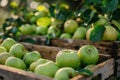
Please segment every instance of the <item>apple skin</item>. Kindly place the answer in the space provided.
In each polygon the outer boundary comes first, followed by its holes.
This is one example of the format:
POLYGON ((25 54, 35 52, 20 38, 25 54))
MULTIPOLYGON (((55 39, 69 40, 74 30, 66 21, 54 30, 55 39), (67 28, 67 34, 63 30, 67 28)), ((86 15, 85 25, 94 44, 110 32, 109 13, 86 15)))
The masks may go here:
POLYGON ((50 60, 39 58, 41 59, 37 59, 39 60, 33 62, 33 63, 30 64, 29 69, 29 70, 34 72, 34 70, 38 65, 43 64, 49 61, 50 60))
POLYGON ((36 28, 36 34, 41 35, 46 35, 47 33, 48 28, 47 27, 43 27, 39 26, 36 28))
POLYGON ((65 68, 60 68, 56 73, 54 77, 55 80, 70 80, 70 78, 74 77, 76 75, 76 71, 72 68, 68 67, 63 67, 65 68))
POLYGON ((106 26, 105 28, 106 28, 105 32, 104 32, 102 40, 107 41, 113 41, 117 40, 118 36, 118 32, 117 31, 114 27, 110 26, 106 26))
POLYGON ((61 33, 61 30, 55 26, 50 26, 48 29, 47 34, 53 34, 54 32, 55 36, 55 37, 59 37, 61 33))
POLYGON ((5 47, 1 46, 0 47, 0 53, 5 52, 7 52, 7 49, 5 47))
POLYGON ((34 72, 39 75, 42 75, 50 77, 54 77, 54 76, 56 72, 59 68, 53 61, 49 61, 49 62, 42 64, 38 65, 35 69, 34 72))
POLYGON ((9 52, 14 56, 19 58, 23 58, 23 57, 26 52, 25 48, 22 44, 18 43, 16 44, 11 47, 9 52))
POLYGON ((0 53, 0 64, 3 64, 3 66, 8 58, 14 56, 8 52, 2 52, 4 53, 0 53))
POLYGON ((86 33, 86 39, 89 40, 90 40, 90 35, 92 31, 94 28, 92 27, 88 29, 86 33))
POLYGON ((75 39, 85 39, 87 30, 85 27, 81 27, 77 28, 77 29, 74 33, 72 38, 75 39))
POLYGON ((71 34, 67 33, 62 33, 60 36, 61 39, 65 39, 64 38, 68 39, 72 37, 71 34))
POLYGON ((78 27, 78 23, 74 20, 70 19, 72 20, 67 20, 64 24, 64 32, 68 33, 73 34, 78 27))
POLYGON ((36 25, 35 25, 26 24, 22 25, 19 29, 23 35, 27 35, 35 33, 36 29, 36 25))
POLYGON ((15 57, 10 57, 6 60, 5 65, 8 66, 20 69, 25 70, 26 70, 27 67, 26 66, 23 60, 19 58, 15 57))
POLYGON ((92 45, 85 45, 81 47, 78 51, 78 55, 80 59, 82 66, 91 65, 92 64, 96 64, 98 61, 99 57, 99 53, 96 47, 92 45))
POLYGON ((47 17, 41 17, 37 19, 36 23, 38 26, 47 27, 51 24, 51 19, 50 18, 46 16, 47 17))
POLYGON ((17 43, 14 39, 10 38, 6 38, 1 44, 1 46, 5 47, 7 50, 8 52, 11 47, 12 46, 17 43))
POLYGON ((29 52, 24 55, 23 60, 28 67, 32 62, 33 62, 41 58, 41 56, 39 52, 37 51, 31 51, 33 52, 29 52))
POLYGON ((80 60, 78 54, 77 56, 77 51, 69 49, 64 49, 60 51, 59 51, 56 57, 56 64, 60 67, 71 67, 75 69, 78 69, 80 66, 80 60))

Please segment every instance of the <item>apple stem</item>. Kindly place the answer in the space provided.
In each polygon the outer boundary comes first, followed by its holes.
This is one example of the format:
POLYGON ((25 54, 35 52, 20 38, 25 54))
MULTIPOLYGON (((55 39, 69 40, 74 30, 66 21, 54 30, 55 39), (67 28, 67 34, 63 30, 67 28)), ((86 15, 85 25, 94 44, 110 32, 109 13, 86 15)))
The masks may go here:
POLYGON ((87 51, 89 55, 92 53, 92 49, 90 48, 89 47, 87 51))

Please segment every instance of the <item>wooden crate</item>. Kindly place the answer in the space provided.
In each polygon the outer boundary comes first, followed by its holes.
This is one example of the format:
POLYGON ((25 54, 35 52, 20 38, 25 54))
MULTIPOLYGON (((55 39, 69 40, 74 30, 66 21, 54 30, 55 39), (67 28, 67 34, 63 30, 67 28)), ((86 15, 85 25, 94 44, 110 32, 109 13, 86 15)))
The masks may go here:
MULTIPOLYGON (((116 59, 116 58, 120 57, 120 41, 116 41, 112 42, 104 41, 94 42, 86 40, 82 40, 72 39, 65 39, 53 38, 55 39, 51 39, 50 42, 49 46, 53 46, 58 47, 66 48, 78 50, 81 46, 86 45, 94 45, 97 49, 98 47, 99 52, 104 54, 108 54, 112 56, 112 57, 116 59)), ((19 41, 24 41, 26 39, 33 39, 35 44, 44 45, 46 45, 46 38, 42 36, 22 36, 21 40, 19 41)))
MULTIPOLYGON (((100 58, 98 64, 92 68, 90 69, 93 71, 94 75, 90 77, 85 76, 81 75, 78 75, 71 79, 72 80, 91 80, 91 79, 96 77, 100 80, 104 80, 110 76, 114 73, 114 61, 113 57, 112 59, 110 55, 100 54, 100 58)), ((48 77, 35 74, 31 72, 25 71, 18 69, 17 69, 10 67, 2 65, 0 65, 0 80, 55 80, 53 79, 48 77)), ((30 51, 36 50, 40 52, 43 58, 49 59, 55 61, 55 57, 59 51, 63 49, 64 48, 51 47, 43 45, 39 46, 41 45, 35 45, 27 43, 22 43, 25 47, 27 49, 30 51)))
MULTIPOLYGON (((71 80, 90 80, 95 77, 97 77, 95 76, 99 77, 99 80, 104 80, 108 77, 114 73, 114 61, 113 57, 112 59, 110 55, 100 54, 100 57, 99 62, 96 66, 91 69, 94 73, 94 76, 88 77, 86 77, 82 75, 78 75, 71 80), (107 59, 109 60, 106 60, 107 59)), ((36 45, 32 45, 28 43, 24 43, 23 45, 29 50, 31 51, 35 50, 39 51, 44 58, 53 60, 54 61, 55 61, 55 57, 59 51, 63 49, 63 48, 52 47, 41 45, 42 46, 36 45)))

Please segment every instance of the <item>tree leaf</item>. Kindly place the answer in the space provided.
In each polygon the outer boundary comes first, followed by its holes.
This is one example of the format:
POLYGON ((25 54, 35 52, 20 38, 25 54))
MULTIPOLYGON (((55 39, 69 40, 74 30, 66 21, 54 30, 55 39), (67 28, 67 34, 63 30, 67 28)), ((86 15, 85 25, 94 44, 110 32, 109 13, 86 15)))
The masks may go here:
POLYGON ((55 5, 51 5, 49 9, 49 12, 51 17, 55 17, 54 11, 55 9, 55 5))
POLYGON ((77 74, 79 74, 87 76, 93 76, 93 72, 88 69, 81 69, 77 71, 77 74))
POLYGON ((112 20, 112 24, 114 24, 118 29, 120 32, 120 23, 118 21, 114 20, 112 20))
POLYGON ((105 30, 105 27, 103 26, 95 26, 90 35, 90 40, 96 42, 96 41, 100 41, 101 40, 105 30))

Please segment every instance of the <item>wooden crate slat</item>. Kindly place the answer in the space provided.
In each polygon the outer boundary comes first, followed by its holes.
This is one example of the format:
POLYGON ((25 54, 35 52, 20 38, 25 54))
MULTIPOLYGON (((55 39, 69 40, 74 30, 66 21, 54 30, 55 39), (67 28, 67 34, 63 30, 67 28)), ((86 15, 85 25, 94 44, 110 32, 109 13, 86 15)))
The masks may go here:
POLYGON ((33 73, 25 71, 18 69, 6 66, 2 65, 0 65, 0 80, 54 80, 51 78, 49 78, 45 76, 37 75, 33 73))

